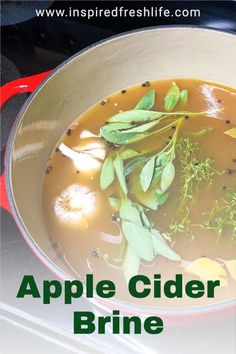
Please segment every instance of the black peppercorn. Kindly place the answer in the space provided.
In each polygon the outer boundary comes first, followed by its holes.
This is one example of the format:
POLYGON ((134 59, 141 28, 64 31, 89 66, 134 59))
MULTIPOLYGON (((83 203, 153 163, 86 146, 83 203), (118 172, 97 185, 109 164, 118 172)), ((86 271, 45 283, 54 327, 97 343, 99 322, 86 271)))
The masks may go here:
POLYGON ((149 87, 150 86, 150 82, 149 81, 145 81, 142 85, 144 87, 149 87))
POLYGON ((118 216, 116 214, 112 214, 111 217, 112 221, 117 221, 118 216))

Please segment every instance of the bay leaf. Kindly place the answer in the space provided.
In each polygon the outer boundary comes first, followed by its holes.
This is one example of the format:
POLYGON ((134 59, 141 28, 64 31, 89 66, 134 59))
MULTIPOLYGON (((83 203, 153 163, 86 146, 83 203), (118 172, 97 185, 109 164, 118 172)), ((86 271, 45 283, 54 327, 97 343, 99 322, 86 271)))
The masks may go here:
POLYGON ((165 107, 166 111, 171 111, 174 109, 178 102, 180 97, 180 90, 176 83, 174 82, 172 82, 171 86, 165 98, 165 107))
POLYGON ((101 169, 100 178, 100 185, 102 190, 105 190, 107 187, 111 185, 115 178, 113 162, 111 157, 107 157, 104 161, 101 169))
POLYGON ((137 110, 149 110, 153 109, 155 102, 155 90, 150 90, 148 93, 143 96, 137 104, 134 109, 137 110))

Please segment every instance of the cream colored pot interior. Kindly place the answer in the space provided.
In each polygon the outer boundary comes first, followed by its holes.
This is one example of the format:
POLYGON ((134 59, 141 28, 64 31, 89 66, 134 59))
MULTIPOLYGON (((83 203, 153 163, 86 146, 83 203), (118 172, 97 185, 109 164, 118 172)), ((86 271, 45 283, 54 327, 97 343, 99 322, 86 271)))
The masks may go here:
POLYGON ((236 61, 236 37, 230 34, 209 30, 193 28, 162 28, 139 31, 115 38, 91 48, 75 57, 54 74, 40 89, 33 98, 23 114, 16 130, 12 146, 10 166, 10 180, 15 204, 22 222, 33 240, 38 245, 42 252, 56 263, 62 269, 66 272, 65 268, 55 256, 51 248, 42 218, 41 205, 41 194, 42 182, 48 157, 65 130, 80 114, 105 96, 128 86, 148 80, 176 77, 195 78, 213 81, 236 87, 235 65, 236 61))

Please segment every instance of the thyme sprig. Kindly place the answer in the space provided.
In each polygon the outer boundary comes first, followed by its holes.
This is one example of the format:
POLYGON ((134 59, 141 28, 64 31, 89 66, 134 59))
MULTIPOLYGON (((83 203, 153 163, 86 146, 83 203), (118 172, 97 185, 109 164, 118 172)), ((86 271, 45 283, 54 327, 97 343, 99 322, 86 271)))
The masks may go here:
POLYGON ((221 200, 216 200, 214 205, 212 209, 208 212, 204 214, 206 216, 205 223, 205 227, 212 230, 216 231, 217 235, 217 240, 219 240, 223 233, 227 233, 231 235, 231 239, 236 242, 236 191, 230 189, 226 191, 226 197, 221 200))
POLYGON ((194 239, 195 235, 193 231, 194 226, 195 227, 207 228, 202 224, 193 224, 190 218, 190 214, 196 199, 197 192, 199 187, 202 183, 206 183, 207 185, 211 185, 215 175, 219 175, 223 173, 216 170, 213 166, 214 161, 210 158, 200 161, 198 155, 200 148, 199 143, 188 138, 183 138, 178 141, 176 148, 181 168, 181 178, 182 184, 180 190, 180 194, 178 204, 179 215, 180 215, 179 219, 171 224, 170 227, 173 233, 180 232, 184 232, 194 239))

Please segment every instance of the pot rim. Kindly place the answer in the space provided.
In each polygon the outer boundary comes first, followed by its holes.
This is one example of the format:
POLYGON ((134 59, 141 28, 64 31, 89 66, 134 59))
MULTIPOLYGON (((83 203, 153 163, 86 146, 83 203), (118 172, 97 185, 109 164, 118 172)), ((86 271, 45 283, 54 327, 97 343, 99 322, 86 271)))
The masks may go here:
MULTIPOLYGON (((223 33, 227 34, 236 38, 236 34, 232 31, 206 27, 202 26, 184 25, 169 25, 167 26, 156 26, 144 27, 128 31, 113 35, 92 44, 84 48, 64 61, 51 71, 51 72, 28 97, 17 115, 10 132, 6 145, 4 163, 5 169, 6 189, 7 195, 13 218, 22 236, 32 251, 45 266, 61 280, 72 279, 72 278, 62 270, 45 254, 34 240, 24 224, 24 222, 21 218, 16 205, 12 188, 11 173, 11 157, 14 139, 16 135, 17 129, 23 117, 26 110, 30 105, 34 98, 51 77, 56 74, 66 65, 90 50, 105 43, 109 43, 117 39, 141 32, 150 32, 158 30, 170 30, 175 29, 198 30, 223 33)), ((201 314, 204 315, 228 310, 232 308, 236 308, 236 299, 227 300, 216 304, 211 304, 192 307, 188 308, 172 307, 163 308, 140 305, 123 301, 116 299, 111 299, 103 300, 95 295, 94 298, 87 300, 103 309, 111 313, 113 306, 115 306, 127 313, 133 313, 133 311, 141 315, 154 314, 156 313, 165 315, 168 317, 190 317, 201 314), (141 309, 137 311, 137 306, 141 309)))

